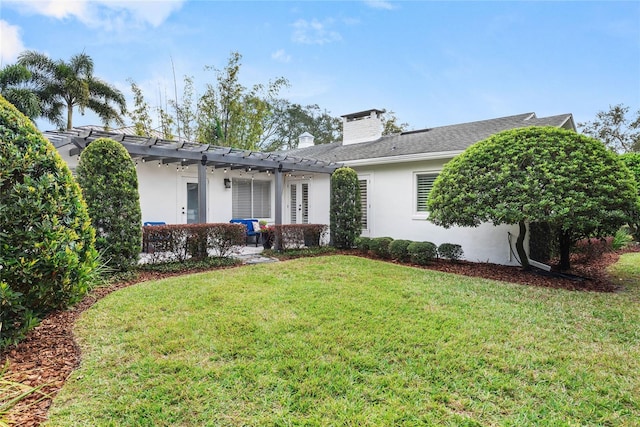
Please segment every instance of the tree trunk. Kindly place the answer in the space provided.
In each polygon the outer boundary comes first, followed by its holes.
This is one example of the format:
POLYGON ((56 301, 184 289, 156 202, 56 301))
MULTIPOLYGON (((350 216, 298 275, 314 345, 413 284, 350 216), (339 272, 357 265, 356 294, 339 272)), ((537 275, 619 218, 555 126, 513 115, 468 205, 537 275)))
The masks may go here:
POLYGON ((570 259, 571 239, 569 231, 561 230, 559 233, 559 243, 560 259, 560 263, 559 267, 561 271, 565 271, 570 269, 570 259))
POLYGON ((68 130, 72 129, 72 125, 73 109, 73 105, 68 105, 67 111, 67 130, 68 130))
POLYGON ((529 263, 529 259, 524 247, 524 242, 527 230, 526 223, 523 221, 519 221, 519 234, 516 241, 516 250, 520 259, 520 261, 524 270, 530 270, 531 268, 529 263))

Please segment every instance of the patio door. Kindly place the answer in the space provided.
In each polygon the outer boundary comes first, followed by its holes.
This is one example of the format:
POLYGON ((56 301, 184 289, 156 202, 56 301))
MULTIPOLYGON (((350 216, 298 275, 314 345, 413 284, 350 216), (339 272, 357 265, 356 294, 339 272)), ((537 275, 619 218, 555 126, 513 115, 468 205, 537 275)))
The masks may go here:
POLYGON ((301 182, 289 183, 289 206, 288 206, 291 224, 309 224, 309 181, 303 181, 301 182))
POLYGON ((198 196, 199 185, 197 181, 197 178, 183 177, 182 182, 182 202, 180 212, 180 217, 181 223, 191 224, 195 223, 199 223, 199 194, 198 196))

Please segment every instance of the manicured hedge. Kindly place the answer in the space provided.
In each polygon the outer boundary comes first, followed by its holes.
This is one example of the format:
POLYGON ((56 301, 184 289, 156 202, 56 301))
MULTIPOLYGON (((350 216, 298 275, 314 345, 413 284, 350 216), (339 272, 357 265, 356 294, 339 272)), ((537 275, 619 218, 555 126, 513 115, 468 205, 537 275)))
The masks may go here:
POLYGON ((412 242, 407 248, 411 262, 420 265, 426 265, 433 261, 437 256, 437 248, 435 244, 431 242, 412 242))
POLYGON ((302 247, 313 247, 320 246, 321 242, 327 231, 327 225, 323 224, 283 224, 273 226, 276 248, 280 250, 284 250, 302 247))
POLYGON ((355 243, 356 248, 362 252, 362 253, 367 254, 370 249, 371 238, 367 237, 361 237, 363 236, 356 238, 355 243))
POLYGON ((398 239, 392 241, 389 245, 389 252, 392 259, 402 262, 405 262, 409 260, 409 256, 407 248, 412 243, 410 240, 398 239))
POLYGON ((446 259, 453 261, 458 261, 463 257, 464 253, 462 249, 461 245, 457 244, 447 243, 442 243, 438 248, 438 257, 446 259))
POLYGON ((391 257, 389 250, 389 246, 393 240, 391 237, 377 237, 371 239, 370 244, 370 251, 378 257, 387 259, 391 257))
POLYGON ((198 259, 203 259, 211 254, 223 257, 230 255, 234 247, 244 244, 246 230, 243 224, 217 223, 209 223, 205 224, 185 224, 143 226, 143 251, 151 255, 151 261, 183 261, 189 258, 198 259))

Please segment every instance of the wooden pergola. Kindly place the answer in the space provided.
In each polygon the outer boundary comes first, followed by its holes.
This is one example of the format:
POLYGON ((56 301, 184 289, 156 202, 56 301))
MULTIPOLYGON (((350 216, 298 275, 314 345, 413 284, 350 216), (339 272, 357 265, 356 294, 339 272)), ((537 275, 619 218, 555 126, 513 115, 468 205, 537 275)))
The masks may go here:
POLYGON ((140 159, 145 162, 150 161, 157 161, 161 164, 177 164, 181 166, 198 165, 198 177, 199 222, 206 222, 207 190, 206 167, 217 168, 240 169, 273 173, 275 181, 275 224, 282 224, 283 173, 302 172, 332 174, 341 164, 312 159, 292 157, 282 153, 269 153, 203 144, 191 141, 162 139, 154 137, 146 137, 99 130, 72 129, 61 131, 46 131, 42 133, 57 149, 73 143, 70 155, 77 155, 93 141, 100 138, 109 138, 118 142, 128 151, 132 159, 140 159))

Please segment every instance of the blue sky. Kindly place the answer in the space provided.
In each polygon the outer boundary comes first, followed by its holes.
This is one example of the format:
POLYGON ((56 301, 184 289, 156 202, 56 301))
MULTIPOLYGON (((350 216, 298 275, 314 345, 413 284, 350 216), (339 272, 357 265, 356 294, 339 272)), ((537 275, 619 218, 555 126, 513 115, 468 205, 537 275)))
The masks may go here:
MULTIPOLYGON (((95 75, 119 87, 131 99, 128 78, 142 87, 149 103, 156 106, 160 93, 173 94, 172 59, 179 85, 184 75, 193 76, 198 90, 216 78, 203 68, 207 65, 222 69, 233 50, 243 55, 240 81, 247 86, 285 76, 292 86, 280 94, 294 103, 317 104, 336 116, 374 108, 391 110, 413 130, 534 111, 539 117, 572 112, 577 122, 592 120, 597 112, 622 102, 634 110, 640 109, 640 1, 503 2, 367 1, 182 1, 1 0, 0 11, 1 65, 13 64, 20 52, 27 49, 44 52, 54 59, 67 59, 83 50, 95 60, 95 75)), ((75 116, 74 125, 100 124, 93 115, 75 116)), ((47 129, 53 126, 45 122, 39 127, 47 129)))

